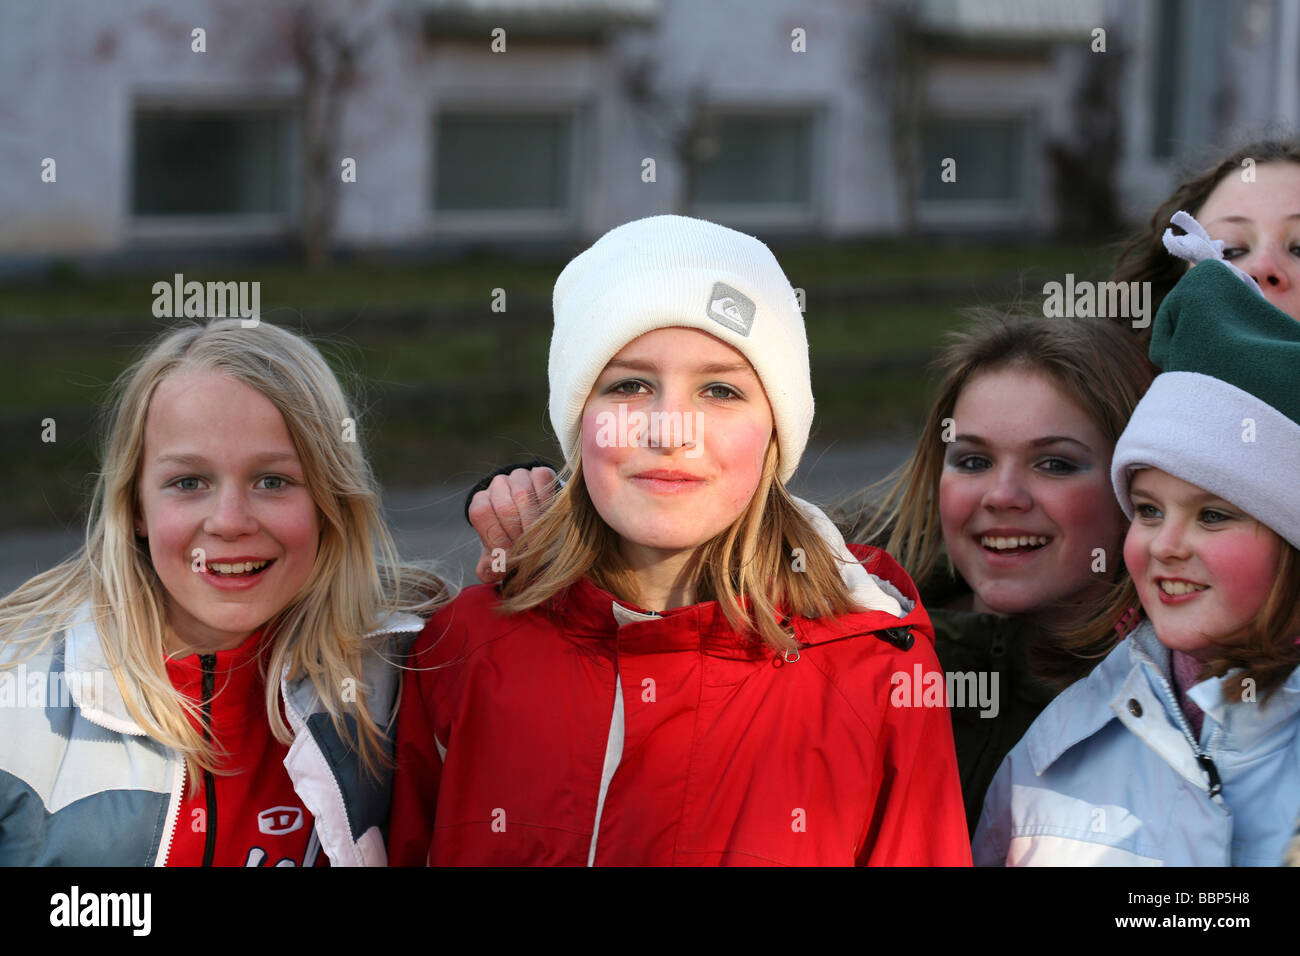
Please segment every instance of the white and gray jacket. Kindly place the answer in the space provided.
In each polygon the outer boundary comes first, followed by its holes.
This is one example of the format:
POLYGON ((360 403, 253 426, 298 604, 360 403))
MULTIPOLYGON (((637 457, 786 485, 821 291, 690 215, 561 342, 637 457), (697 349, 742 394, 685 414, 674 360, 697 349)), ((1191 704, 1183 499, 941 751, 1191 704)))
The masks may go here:
MULTIPOLYGON (((26 663, 0 670, 0 865, 164 865, 171 842, 186 785, 185 763, 176 752, 147 736, 127 711, 88 608, 83 608, 76 622, 26 663)), ((383 770, 378 777, 363 772, 356 753, 340 738, 309 680, 289 681, 281 677, 282 702, 294 739, 284 763, 304 807, 313 815, 318 839, 332 866, 386 866, 385 833, 389 810, 391 774, 383 770)), ((388 726, 400 689, 396 665, 424 623, 414 615, 392 615, 370 637, 375 653, 366 655, 362 676, 370 712, 381 727, 388 726)), ((0 648, 0 664, 13 650, 0 648)))
POLYGON ((1206 714, 1199 736, 1193 733, 1174 696, 1167 649, 1160 644, 1149 621, 1145 621, 1086 677, 1067 689, 1045 709, 1001 765, 988 793, 972 847, 976 865, 1211 866, 1280 865, 1300 809, 1300 667, 1265 702, 1230 698, 1231 676, 1203 680, 1187 693, 1206 714))

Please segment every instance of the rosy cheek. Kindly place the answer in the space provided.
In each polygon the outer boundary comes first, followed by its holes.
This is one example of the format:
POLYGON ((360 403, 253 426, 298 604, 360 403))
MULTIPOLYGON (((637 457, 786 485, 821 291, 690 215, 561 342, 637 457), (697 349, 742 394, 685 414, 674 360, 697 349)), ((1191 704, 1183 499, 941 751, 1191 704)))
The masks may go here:
MULTIPOLYGON (((760 481, 768 440, 775 440, 769 424, 757 423, 746 425, 731 422, 723 436, 715 435, 711 442, 707 433, 700 429, 704 443, 704 453, 716 464, 726 468, 729 505, 736 510, 742 509, 752 497, 760 481)), ((689 456, 685 460, 688 464, 691 460, 689 456)))
POLYGON ((1124 561, 1130 575, 1140 587, 1146 574, 1149 551, 1145 533, 1143 528, 1135 522, 1131 525, 1124 541, 1123 552, 1124 561))
POLYGON ((1090 547, 1100 546, 1111 552, 1120 546, 1120 536, 1122 532, 1122 514, 1114 500, 1109 484, 1099 482, 1076 482, 1065 488, 1050 507, 1051 517, 1065 531, 1070 532, 1077 541, 1090 547))
POLYGON ((747 471, 757 477, 761 472, 768 442, 775 439, 770 427, 760 423, 732 430, 734 436, 729 443, 727 459, 744 462, 747 471))
POLYGON ((939 488, 939 508, 942 532, 949 550, 962 538, 962 530, 971 518, 979 496, 977 490, 969 479, 962 480, 950 478, 946 472, 940 479, 939 488))
POLYGON ((1262 605, 1275 579, 1281 550, 1261 532, 1243 530, 1219 534, 1198 549, 1198 553, 1226 604, 1241 617, 1242 622, 1254 616, 1262 605))

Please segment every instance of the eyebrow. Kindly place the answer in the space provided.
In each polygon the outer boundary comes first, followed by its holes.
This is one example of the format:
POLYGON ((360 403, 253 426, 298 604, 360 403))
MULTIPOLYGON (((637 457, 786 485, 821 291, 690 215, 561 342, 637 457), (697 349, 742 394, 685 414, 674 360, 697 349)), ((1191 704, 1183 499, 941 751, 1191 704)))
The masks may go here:
MULTIPOLYGON (((1207 491, 1200 490, 1199 494, 1184 499, 1175 497, 1170 499, 1173 503, 1194 506, 1199 506, 1209 503, 1217 503, 1233 509, 1241 510, 1226 499, 1207 491)), ((1130 487, 1130 497, 1139 497, 1154 502, 1162 500, 1151 491, 1144 490, 1138 486, 1138 478, 1134 477, 1130 487)))
MULTIPOLYGON (((1066 436, 1046 436, 1028 443, 1028 447, 1037 448, 1060 443, 1068 443, 1076 445, 1089 453, 1093 451, 1088 445, 1076 439, 1066 436)), ((965 442, 986 447, 990 444, 981 437, 976 435, 963 434, 955 436, 955 442, 965 442)))
MULTIPOLYGON (((1208 220, 1207 223, 1216 223, 1220 222, 1236 224, 1249 224, 1254 222, 1251 218, 1239 215, 1220 216, 1213 220, 1208 220)), ((1300 212, 1296 212, 1283 217, 1284 220, 1300 219, 1300 212)))
MULTIPOLYGON (((155 464, 177 464, 189 467, 205 467, 211 464, 207 458, 199 454, 187 453, 173 453, 158 456, 155 460, 155 464)), ((253 457, 250 462, 255 465, 270 464, 284 461, 291 462, 297 462, 298 458, 297 454, 292 452, 268 452, 253 457)))
MULTIPOLYGON (((751 365, 747 362, 742 361, 733 363, 710 363, 693 367, 690 371, 697 374, 730 374, 748 372, 754 374, 751 365)), ((659 368, 655 363, 631 360, 611 360, 605 369, 623 369, 633 371, 654 372, 659 368)))

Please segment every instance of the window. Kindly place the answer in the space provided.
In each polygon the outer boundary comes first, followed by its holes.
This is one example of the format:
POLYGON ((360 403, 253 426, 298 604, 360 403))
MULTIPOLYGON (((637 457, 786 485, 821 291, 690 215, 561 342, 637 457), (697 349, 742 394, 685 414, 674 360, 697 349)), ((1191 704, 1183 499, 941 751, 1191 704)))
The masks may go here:
POLYGON ((138 108, 133 118, 132 211, 136 217, 285 216, 291 210, 292 114, 286 109, 206 109, 138 108))
POLYGON ((695 208, 723 206, 767 207, 805 214, 811 213, 813 201, 814 119, 810 114, 784 116, 722 115, 705 122, 703 134, 697 144, 697 157, 691 172, 688 199, 695 208))
POLYGON ((1024 200, 1026 172, 1025 151, 1025 122, 1020 119, 933 118, 926 123, 922 135, 922 167, 920 173, 920 200, 930 203, 949 203, 1018 205, 1024 200), (946 182, 943 173, 947 159, 955 160, 954 178, 946 182))
POLYGON ((1160 0, 1156 9, 1155 58, 1153 73, 1153 102, 1151 133, 1151 155, 1158 159, 1170 159, 1175 153, 1177 119, 1180 109, 1185 80, 1182 71, 1183 64, 1182 21, 1177 0, 1160 0))
POLYGON ((568 114, 487 114, 443 113, 437 118, 433 200, 434 209, 439 212, 480 212, 567 213, 572 203, 574 154, 573 117, 568 114))

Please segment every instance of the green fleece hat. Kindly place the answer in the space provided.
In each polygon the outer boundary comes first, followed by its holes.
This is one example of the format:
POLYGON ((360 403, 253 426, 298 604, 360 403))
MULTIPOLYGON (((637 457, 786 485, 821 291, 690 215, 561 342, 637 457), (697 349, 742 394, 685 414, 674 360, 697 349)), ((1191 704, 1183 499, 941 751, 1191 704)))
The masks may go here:
POLYGON ((1165 373, 1184 371, 1205 374, 1243 389, 1296 422, 1300 422, 1300 323, 1268 302, 1262 295, 1236 278, 1218 261, 1208 260, 1191 269, 1177 284, 1158 310, 1150 343, 1150 359, 1165 373))
POLYGON ((1138 405, 1116 446, 1112 462, 1112 484, 1126 516, 1134 516, 1128 485, 1134 470, 1155 467, 1237 505, 1300 549, 1300 322, 1268 303, 1252 280, 1227 263, 1207 256, 1179 281, 1157 311, 1150 347, 1151 359, 1162 371, 1138 405))

